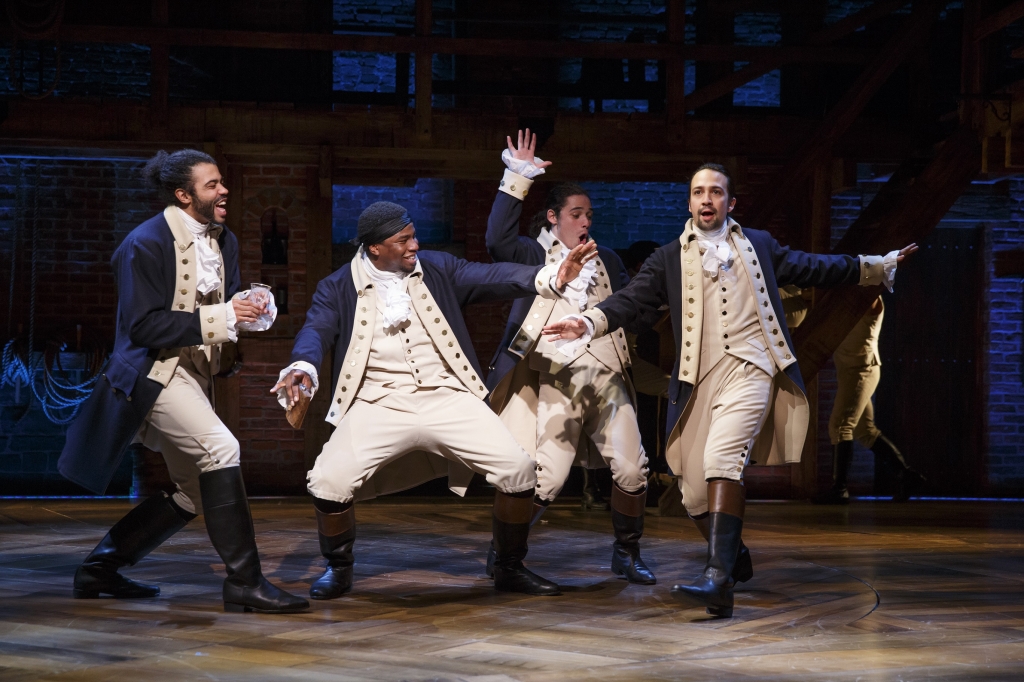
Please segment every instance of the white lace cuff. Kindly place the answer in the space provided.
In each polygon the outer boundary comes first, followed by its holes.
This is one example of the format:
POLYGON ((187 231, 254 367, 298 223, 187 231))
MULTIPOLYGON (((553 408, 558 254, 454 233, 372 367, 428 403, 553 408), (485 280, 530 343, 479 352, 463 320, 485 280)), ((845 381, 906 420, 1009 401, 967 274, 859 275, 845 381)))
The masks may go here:
MULTIPOLYGON (((301 390, 311 398, 314 396, 319 386, 317 370, 310 363, 303 361, 297 361, 280 371, 278 382, 282 381, 286 375, 293 370, 298 370, 304 372, 311 378, 313 385, 312 390, 307 390, 304 386, 300 386, 301 390)), ((279 404, 287 410, 289 403, 285 387, 283 387, 277 390, 277 397, 279 404)))
POLYGON ((553 341, 553 344, 560 353, 570 358, 574 357, 578 349, 584 345, 590 343, 593 338, 594 330, 593 322, 584 316, 572 314, 564 317, 558 321, 579 320, 583 320, 587 327, 587 331, 580 337, 572 340, 560 339, 553 341))
POLYGON ((531 179, 545 173, 545 169, 538 166, 544 161, 538 157, 534 157, 533 161, 514 158, 510 150, 505 149, 502 153, 501 157, 507 168, 521 176, 531 179))

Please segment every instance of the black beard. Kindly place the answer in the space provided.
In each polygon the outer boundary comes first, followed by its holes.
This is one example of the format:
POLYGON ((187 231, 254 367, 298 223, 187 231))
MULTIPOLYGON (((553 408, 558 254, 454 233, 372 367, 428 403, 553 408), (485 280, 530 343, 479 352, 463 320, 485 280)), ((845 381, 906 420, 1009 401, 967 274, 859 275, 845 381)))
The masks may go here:
POLYGON ((206 203, 202 202, 194 192, 190 192, 193 201, 192 204, 196 213, 206 219, 210 223, 216 223, 215 205, 221 200, 218 197, 206 203))

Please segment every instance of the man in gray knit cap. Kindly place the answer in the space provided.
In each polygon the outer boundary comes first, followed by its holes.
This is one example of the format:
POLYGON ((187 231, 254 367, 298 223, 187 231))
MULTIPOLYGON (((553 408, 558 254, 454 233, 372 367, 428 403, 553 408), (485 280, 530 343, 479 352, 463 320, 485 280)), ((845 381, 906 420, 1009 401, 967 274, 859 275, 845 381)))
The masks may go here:
POLYGON ((460 309, 467 304, 539 295, 554 299, 595 254, 593 243, 578 246, 562 262, 541 266, 472 263, 442 252, 420 252, 411 218, 401 205, 378 201, 361 213, 355 242, 360 247, 353 260, 319 283, 303 327, 295 339, 291 361, 272 390, 288 410, 319 388, 319 370, 327 353, 334 347, 331 408, 326 420, 336 427, 308 475, 308 489, 314 497, 321 551, 329 563, 323 576, 312 585, 310 594, 313 599, 333 599, 351 590, 355 533, 354 501, 405 489, 447 474, 451 490, 462 496, 474 472, 480 474, 497 489, 492 520, 496 553, 495 586, 498 590, 540 595, 559 595, 559 587, 524 568, 536 477, 533 462, 484 402, 488 392, 460 309))

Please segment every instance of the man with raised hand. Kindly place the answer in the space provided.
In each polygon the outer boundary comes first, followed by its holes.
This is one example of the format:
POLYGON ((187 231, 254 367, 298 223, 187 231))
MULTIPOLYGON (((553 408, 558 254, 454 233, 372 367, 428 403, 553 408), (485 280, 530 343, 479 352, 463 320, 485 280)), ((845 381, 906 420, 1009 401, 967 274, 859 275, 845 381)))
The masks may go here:
POLYGON ((310 587, 312 599, 335 599, 351 589, 356 531, 354 501, 404 489, 448 473, 450 489, 462 495, 475 471, 496 488, 493 516, 493 540, 496 551, 495 586, 497 590, 538 595, 558 595, 559 587, 524 568, 536 476, 532 461, 484 401, 488 394, 460 308, 468 304, 536 295, 555 299, 567 282, 571 282, 594 254, 593 244, 577 246, 563 261, 544 267, 467 262, 443 252, 420 252, 413 223, 405 208, 390 202, 376 202, 363 211, 358 222, 358 251, 353 260, 319 283, 303 327, 296 338, 290 364, 272 390, 290 410, 318 389, 320 368, 333 347, 332 400, 326 420, 336 427, 308 475, 308 490, 314 498, 321 552, 328 562, 326 572, 310 587))
MULTIPOLYGON (((622 328, 591 342, 550 342, 539 333, 545 323, 596 305, 630 281, 623 263, 613 249, 597 246, 598 257, 588 263, 557 302, 538 297, 514 302, 502 342, 497 350, 488 379, 492 405, 526 451, 536 459, 538 480, 533 517, 535 523, 563 488, 573 464, 610 467, 612 476, 611 517, 614 536, 611 571, 632 583, 652 585, 657 580, 640 555, 646 501, 648 464, 637 422, 634 391, 625 369, 631 364, 626 338, 622 328)), ((528 238, 518 235, 523 200, 535 177, 552 163, 535 158, 536 135, 519 130, 517 146, 507 137, 508 148, 502 155, 508 166, 489 218, 485 242, 494 261, 538 265, 559 261, 569 250, 589 241, 593 212, 586 190, 573 182, 553 186, 528 238)), ((488 556, 488 573, 493 559, 493 547, 488 556)))
POLYGON ((752 577, 752 561, 741 537, 745 505, 743 470, 751 462, 774 464, 799 462, 810 413, 779 293, 779 286, 892 285, 897 263, 918 249, 914 244, 884 256, 813 255, 783 247, 765 231, 742 227, 728 216, 736 204, 729 172, 719 164, 703 164, 692 177, 689 190, 690 217, 679 238, 655 251, 629 285, 592 309, 546 326, 543 332, 553 340, 599 339, 610 329, 641 322, 662 305, 669 305, 676 342, 676 361, 670 382, 666 456, 672 471, 679 474, 684 506, 709 545, 705 572, 692 585, 675 585, 671 593, 682 602, 706 607, 711 615, 729 617, 733 614, 733 586, 752 577))
POLYGON ((221 344, 237 340, 237 329, 254 324, 269 309, 276 316, 273 299, 257 301, 240 287, 238 240, 225 226, 228 193, 214 159, 203 152, 187 149, 168 154, 162 151, 146 164, 145 174, 168 207, 133 230, 116 250, 112 259, 119 294, 115 347, 103 376, 70 429, 58 466, 62 475, 98 494, 103 494, 132 439, 162 454, 177 490, 170 498, 162 493, 146 499, 115 524, 78 569, 73 580, 75 598, 95 598, 105 593, 117 598, 157 597, 160 587, 138 583, 118 574, 118 569, 135 564, 202 512, 211 541, 225 565, 224 609, 284 614, 308 609, 307 601, 276 588, 262 574, 250 511, 241 474, 239 443, 213 410, 213 376, 219 372, 221 344))

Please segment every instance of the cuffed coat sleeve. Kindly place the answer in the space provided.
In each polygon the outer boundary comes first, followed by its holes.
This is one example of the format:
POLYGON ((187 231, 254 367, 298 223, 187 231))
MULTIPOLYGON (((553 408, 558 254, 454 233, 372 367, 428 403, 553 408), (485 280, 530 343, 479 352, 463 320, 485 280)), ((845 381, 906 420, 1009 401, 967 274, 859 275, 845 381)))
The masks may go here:
MULTIPOLYGON (((337 290, 340 285, 335 277, 323 279, 318 285, 307 313, 304 325, 295 338, 290 362, 304 361, 313 366, 319 375, 324 357, 329 353, 338 339, 342 323, 341 319, 343 298, 337 290)), ((342 281, 352 281, 348 278, 342 281)))
POLYGON ((596 306, 604 315, 607 321, 603 326, 607 331, 623 327, 631 331, 639 333, 653 326, 661 316, 660 307, 668 303, 668 286, 666 274, 666 250, 660 249, 647 259, 640 271, 624 287, 596 306))
POLYGON ((776 240, 772 238, 771 247, 777 286, 795 285, 800 288, 813 287, 831 288, 849 284, 857 284, 860 277, 860 262, 856 256, 816 254, 794 250, 780 245, 776 240))

